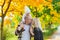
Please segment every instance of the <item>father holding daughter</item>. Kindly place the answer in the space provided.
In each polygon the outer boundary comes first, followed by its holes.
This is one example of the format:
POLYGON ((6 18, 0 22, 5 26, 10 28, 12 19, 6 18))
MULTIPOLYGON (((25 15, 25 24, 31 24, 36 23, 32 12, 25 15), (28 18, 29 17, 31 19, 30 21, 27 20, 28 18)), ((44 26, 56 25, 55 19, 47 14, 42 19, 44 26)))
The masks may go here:
MULTIPOLYGON (((25 13, 22 18, 22 22, 18 25, 21 25, 16 29, 20 32, 22 30, 25 30, 23 31, 22 31, 21 36, 22 37, 17 39, 20 40, 20 39, 23 40, 30 40, 32 34, 33 37, 34 35, 34 40, 43 40, 43 37, 41 25, 39 22, 39 19, 37 18, 32 19, 31 15, 30 14, 30 10, 26 5, 25 8, 25 13), (31 34, 31 35, 30 36, 30 34, 31 34)), ((19 36, 17 32, 15 33, 19 36)))

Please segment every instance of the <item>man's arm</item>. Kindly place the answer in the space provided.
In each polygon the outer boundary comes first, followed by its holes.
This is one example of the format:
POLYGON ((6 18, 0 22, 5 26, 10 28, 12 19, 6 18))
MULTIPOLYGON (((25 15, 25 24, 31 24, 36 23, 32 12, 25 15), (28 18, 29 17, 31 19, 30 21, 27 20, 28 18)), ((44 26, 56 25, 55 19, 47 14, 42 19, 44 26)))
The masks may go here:
POLYGON ((33 29, 34 28, 30 27, 30 32, 32 36, 34 36, 33 29))

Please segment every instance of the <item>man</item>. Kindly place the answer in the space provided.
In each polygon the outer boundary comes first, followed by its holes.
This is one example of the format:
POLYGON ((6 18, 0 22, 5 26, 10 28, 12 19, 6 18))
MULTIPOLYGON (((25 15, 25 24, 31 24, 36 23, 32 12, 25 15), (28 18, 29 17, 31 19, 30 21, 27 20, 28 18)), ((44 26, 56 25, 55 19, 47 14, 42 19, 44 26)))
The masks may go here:
MULTIPOLYGON (((32 20, 30 13, 30 11, 26 10, 24 10, 28 12, 25 12, 25 13, 22 18, 22 21, 18 26, 16 33, 18 35, 18 39, 21 40, 30 40, 30 28, 32 27, 30 27, 32 20), (20 37, 20 35, 21 35, 21 36, 20 37)), ((27 6, 26 9, 28 9, 27 6)))

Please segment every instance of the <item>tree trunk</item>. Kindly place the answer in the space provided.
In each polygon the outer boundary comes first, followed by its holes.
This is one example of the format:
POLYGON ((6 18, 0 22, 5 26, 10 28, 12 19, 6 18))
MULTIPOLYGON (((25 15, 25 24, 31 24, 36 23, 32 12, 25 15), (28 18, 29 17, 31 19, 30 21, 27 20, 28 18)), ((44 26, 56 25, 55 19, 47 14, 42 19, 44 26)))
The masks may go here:
POLYGON ((1 40, 3 40, 3 29, 4 21, 4 17, 2 16, 1 28, 1 40))

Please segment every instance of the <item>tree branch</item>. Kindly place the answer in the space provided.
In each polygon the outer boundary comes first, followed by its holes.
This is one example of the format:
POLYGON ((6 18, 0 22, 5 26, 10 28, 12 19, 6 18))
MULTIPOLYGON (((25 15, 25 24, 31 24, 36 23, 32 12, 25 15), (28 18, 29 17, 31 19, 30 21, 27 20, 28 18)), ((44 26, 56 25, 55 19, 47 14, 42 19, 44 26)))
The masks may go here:
POLYGON ((5 1, 7 0, 4 0, 4 2, 2 6, 3 7, 4 7, 5 1))
POLYGON ((4 0, 4 1, 1 7, 2 17, 3 15, 3 8, 5 4, 5 1, 7 0, 4 0))
POLYGON ((8 6, 3 16, 5 16, 10 6, 10 4, 12 0, 9 0, 8 6))

